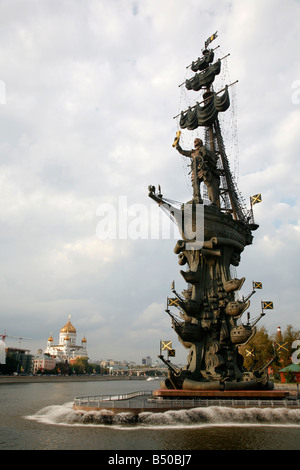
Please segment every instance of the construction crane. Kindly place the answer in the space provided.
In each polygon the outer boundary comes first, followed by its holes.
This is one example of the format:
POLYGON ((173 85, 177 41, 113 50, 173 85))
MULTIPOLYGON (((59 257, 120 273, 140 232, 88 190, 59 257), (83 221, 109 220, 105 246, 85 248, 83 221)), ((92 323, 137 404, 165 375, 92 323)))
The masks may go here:
POLYGON ((9 335, 5 332, 4 334, 0 334, 0 364, 6 364, 6 350, 5 339, 7 338, 11 338, 18 339, 20 343, 21 341, 22 340, 31 340, 31 338, 23 337, 18 337, 9 335))

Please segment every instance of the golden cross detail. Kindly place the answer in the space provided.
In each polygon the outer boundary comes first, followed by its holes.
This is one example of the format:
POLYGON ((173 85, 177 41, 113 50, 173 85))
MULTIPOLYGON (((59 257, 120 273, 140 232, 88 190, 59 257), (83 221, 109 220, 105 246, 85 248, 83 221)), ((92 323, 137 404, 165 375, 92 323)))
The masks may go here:
POLYGON ((169 298, 169 306, 176 305, 174 306, 178 306, 178 299, 176 298, 172 298, 174 299, 169 298))
POLYGON ((263 301, 263 305, 262 308, 265 309, 273 309, 273 302, 269 301, 263 301))
POLYGON ((249 350, 246 349, 246 357, 251 356, 255 357, 254 356, 253 352, 254 350, 253 349, 249 350))
POLYGON ((252 206, 253 205, 257 203, 262 202, 262 200, 261 193, 257 194, 251 197, 252 206))
POLYGON ((254 282, 254 288, 257 289, 262 289, 262 282, 254 282))
POLYGON ((162 350, 172 350, 172 341, 161 341, 162 345, 162 350))
POLYGON ((285 347, 283 346, 285 346, 289 343, 287 342, 283 343, 277 342, 275 343, 277 352, 281 349, 283 349, 288 352, 288 349, 285 347))

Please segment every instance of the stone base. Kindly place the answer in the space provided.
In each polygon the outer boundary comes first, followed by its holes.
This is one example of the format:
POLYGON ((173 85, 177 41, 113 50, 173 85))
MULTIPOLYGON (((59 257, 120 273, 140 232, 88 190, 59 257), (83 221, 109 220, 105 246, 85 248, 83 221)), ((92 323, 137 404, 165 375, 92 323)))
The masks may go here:
MULTIPOLYGON (((76 400, 73 405, 73 409, 80 413, 94 411, 100 412, 103 417, 108 420, 106 424, 110 424, 113 415, 121 413, 130 413, 137 421, 139 414, 146 412, 155 413, 162 413, 168 411, 186 410, 196 408, 210 407, 211 406, 237 408, 277 408, 288 407, 288 409, 300 409, 300 400, 292 399, 288 391, 275 390, 269 391, 251 391, 247 390, 221 391, 174 390, 159 389, 151 393, 149 392, 142 393, 138 392, 132 394, 131 398, 126 398, 122 395, 115 399, 103 400, 103 397, 83 397, 76 400)), ((91 416, 87 419, 93 419, 91 416)))
POLYGON ((213 398, 222 399, 232 399, 230 398, 239 399, 283 399, 289 396, 289 391, 273 390, 230 390, 226 391, 208 390, 185 390, 163 389, 159 389, 154 391, 153 392, 153 396, 159 398, 174 399, 178 398, 183 399, 194 398, 192 399, 198 398, 215 399, 213 398))

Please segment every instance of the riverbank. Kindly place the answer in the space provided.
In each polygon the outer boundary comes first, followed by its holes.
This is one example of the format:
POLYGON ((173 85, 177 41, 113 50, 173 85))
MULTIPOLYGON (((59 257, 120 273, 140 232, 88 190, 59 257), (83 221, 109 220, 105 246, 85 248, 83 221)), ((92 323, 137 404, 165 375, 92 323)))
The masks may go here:
MULTIPOLYGON (((8 376, 0 375, 0 384, 11 384, 38 383, 53 383, 66 382, 70 383, 81 382, 112 381, 124 380, 131 381, 145 381, 147 377, 143 376, 129 376, 119 375, 115 376, 111 375, 87 375, 53 376, 42 375, 30 376, 25 376, 21 375, 15 376, 8 376)), ((297 395, 297 384, 275 383, 274 388, 276 390, 284 390, 289 391, 293 395, 297 395)), ((158 385, 159 387, 159 380, 158 385)))
POLYGON ((82 375, 60 376, 49 376, 45 375, 27 376, 18 375, 18 376, 0 376, 0 384, 7 384, 11 383, 15 384, 34 383, 43 383, 56 382, 54 383, 63 382, 84 382, 105 381, 124 380, 128 380, 137 381, 146 380, 146 377, 119 376, 103 375, 82 375))

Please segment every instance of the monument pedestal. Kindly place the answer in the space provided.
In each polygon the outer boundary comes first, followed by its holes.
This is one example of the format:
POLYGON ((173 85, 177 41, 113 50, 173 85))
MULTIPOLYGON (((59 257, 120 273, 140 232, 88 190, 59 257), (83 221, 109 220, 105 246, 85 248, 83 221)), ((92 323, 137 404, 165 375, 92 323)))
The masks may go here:
POLYGON ((153 391, 154 398, 177 399, 197 399, 195 398, 211 399, 269 399, 267 400, 282 399, 286 398, 290 395, 288 391, 276 390, 230 390, 226 391, 210 390, 189 390, 160 389, 153 391))

